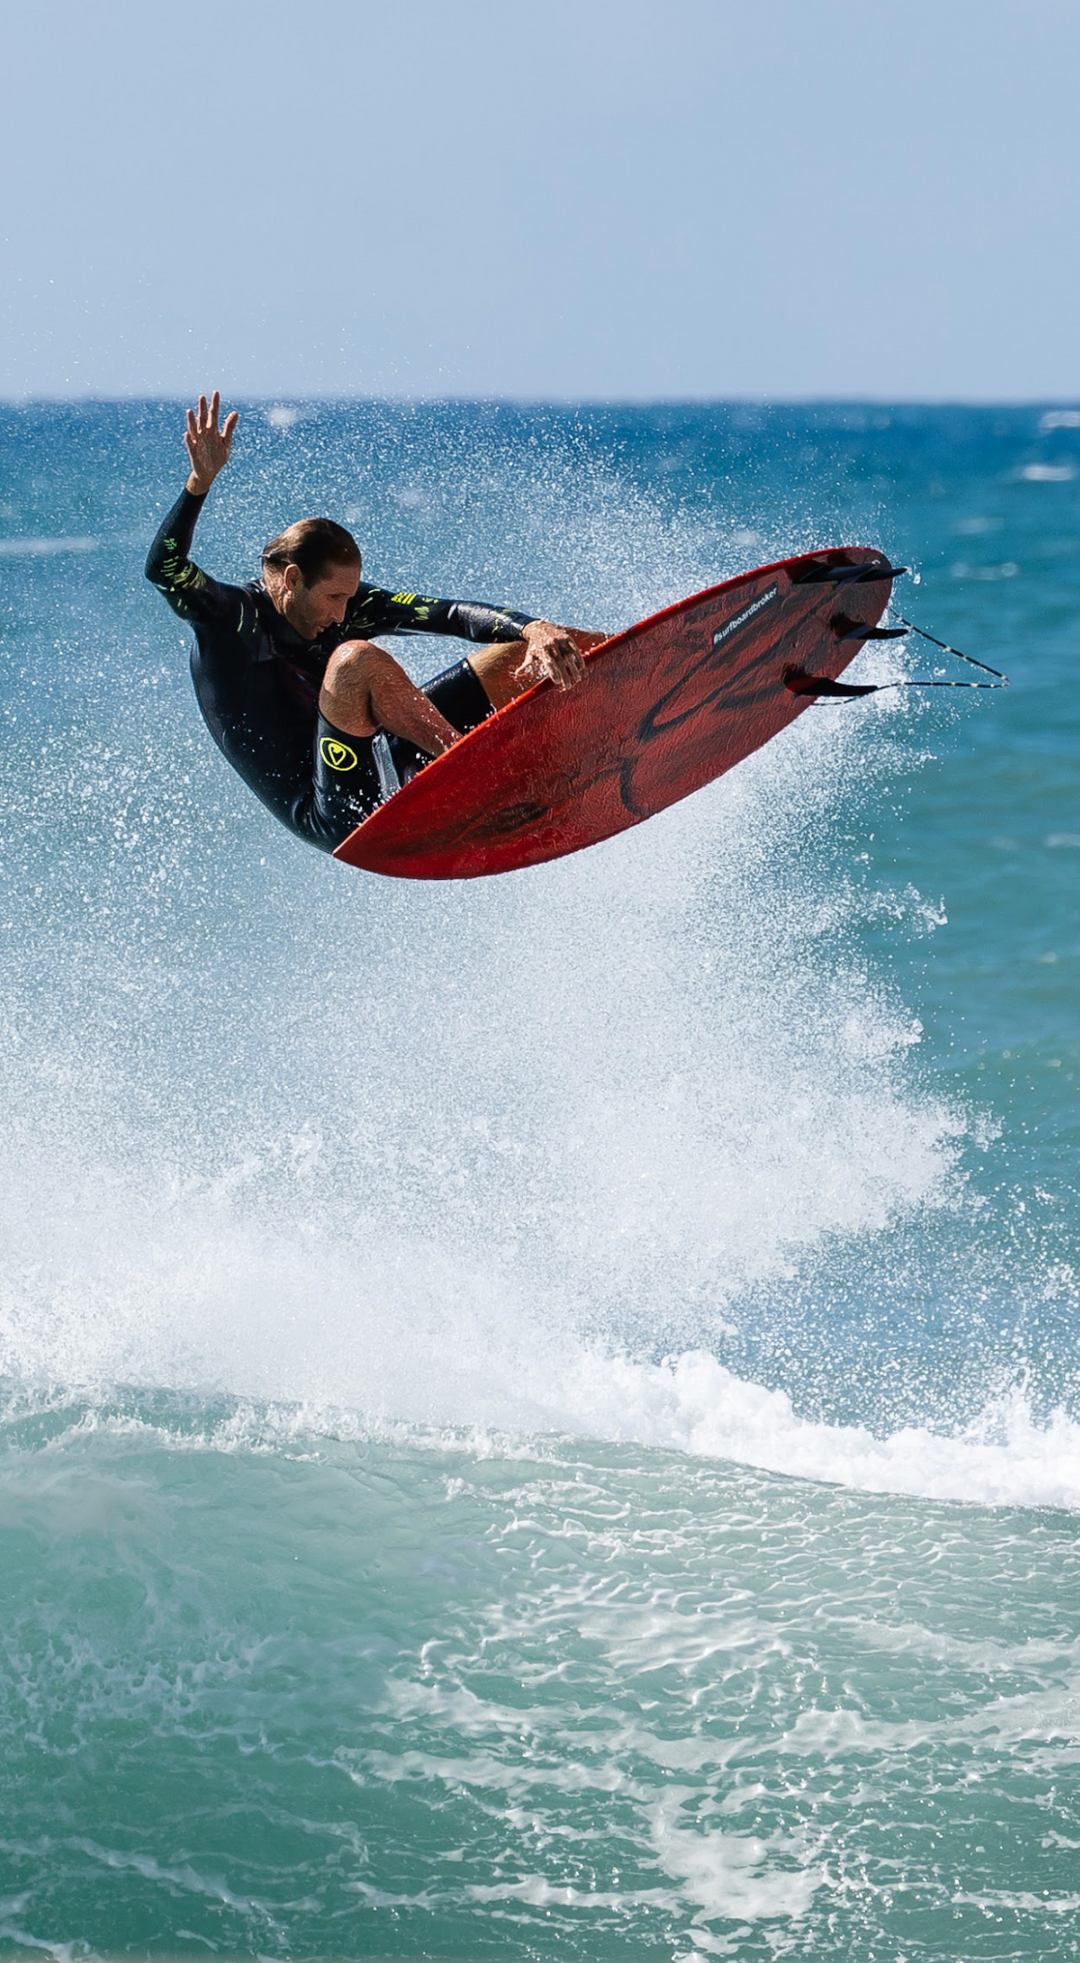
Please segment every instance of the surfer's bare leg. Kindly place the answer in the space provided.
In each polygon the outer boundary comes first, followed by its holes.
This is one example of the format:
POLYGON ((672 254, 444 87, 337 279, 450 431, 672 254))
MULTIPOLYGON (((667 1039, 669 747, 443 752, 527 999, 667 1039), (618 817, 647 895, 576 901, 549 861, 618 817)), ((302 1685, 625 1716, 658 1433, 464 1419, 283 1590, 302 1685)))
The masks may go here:
POLYGON ((328 665, 319 698, 319 711, 334 727, 359 738, 371 737, 380 729, 407 739, 429 755, 439 755, 457 741, 460 734, 415 685, 391 655, 373 643, 352 640, 337 647, 328 665))
POLYGON ((521 640, 492 644, 472 650, 466 658, 495 708, 501 708, 546 676, 563 689, 572 687, 584 673, 583 654, 607 638, 603 633, 552 626, 549 622, 534 621, 526 628, 521 640))

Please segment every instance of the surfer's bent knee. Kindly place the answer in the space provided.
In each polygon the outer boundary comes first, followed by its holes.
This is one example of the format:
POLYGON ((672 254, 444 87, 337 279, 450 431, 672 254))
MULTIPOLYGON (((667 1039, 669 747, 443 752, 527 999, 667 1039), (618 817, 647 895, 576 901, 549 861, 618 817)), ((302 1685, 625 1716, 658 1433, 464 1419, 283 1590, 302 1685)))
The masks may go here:
POLYGON ((357 640, 343 643, 335 650, 328 663, 319 697, 320 710, 327 720, 361 737, 372 734, 377 726, 371 707, 371 687, 376 676, 398 666, 391 655, 375 644, 357 640))
POLYGON ((360 640, 341 643, 329 659, 322 686, 331 688, 364 686, 373 672, 398 667, 393 657, 376 644, 360 640))

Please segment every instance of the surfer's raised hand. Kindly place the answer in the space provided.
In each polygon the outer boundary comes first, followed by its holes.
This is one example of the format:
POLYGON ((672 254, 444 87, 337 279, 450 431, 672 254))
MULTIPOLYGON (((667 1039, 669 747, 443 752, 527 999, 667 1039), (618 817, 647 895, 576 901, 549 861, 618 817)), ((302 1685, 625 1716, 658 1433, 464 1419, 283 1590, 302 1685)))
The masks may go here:
POLYGON ((583 653, 587 648, 598 644, 606 637, 602 634, 570 629, 541 620, 534 620, 521 630, 527 652, 516 672, 518 676, 534 682, 547 677, 563 690, 572 687, 582 678, 584 671, 583 653))
POLYGON ((215 388, 208 404, 205 396, 200 395, 196 411, 188 410, 186 431, 184 439, 191 466, 186 488, 191 494, 202 496, 207 493, 217 475, 229 460, 233 436, 238 422, 238 411, 230 412, 219 429, 220 393, 215 388))

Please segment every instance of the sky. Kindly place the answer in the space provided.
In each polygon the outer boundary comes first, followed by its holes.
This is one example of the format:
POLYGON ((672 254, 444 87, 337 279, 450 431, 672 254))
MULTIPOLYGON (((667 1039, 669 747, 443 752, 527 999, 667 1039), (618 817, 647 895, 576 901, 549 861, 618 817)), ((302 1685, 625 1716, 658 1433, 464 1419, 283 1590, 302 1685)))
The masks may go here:
POLYGON ((423 0, 189 0, 173 9, 139 0, 41 0, 6 10, 0 38, 4 80, 0 398, 185 396, 218 384, 228 397, 394 396, 585 400, 709 399, 1076 400, 1080 395, 1080 0, 423 0))

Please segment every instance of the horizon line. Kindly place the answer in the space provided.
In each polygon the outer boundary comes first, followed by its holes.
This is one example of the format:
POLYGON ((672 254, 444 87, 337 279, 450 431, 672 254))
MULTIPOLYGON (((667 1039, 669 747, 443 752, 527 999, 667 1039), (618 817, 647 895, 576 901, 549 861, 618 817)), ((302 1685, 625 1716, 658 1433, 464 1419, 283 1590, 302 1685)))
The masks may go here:
MULTIPOLYGON (((279 390, 235 393, 231 400, 255 406, 276 406, 375 403, 397 406, 463 406, 528 409, 697 408, 713 407, 962 408, 1009 409, 1080 406, 1080 385, 1075 394, 965 396, 941 394, 909 395, 812 393, 707 395, 703 394, 619 395, 404 394, 385 392, 279 390)), ((47 390, 8 394, 0 391, 0 408, 17 409, 49 404, 88 406, 188 403, 190 391, 59 392, 47 390)))

